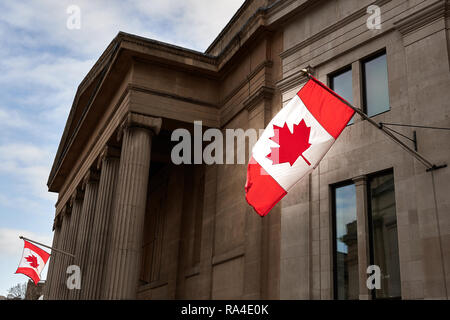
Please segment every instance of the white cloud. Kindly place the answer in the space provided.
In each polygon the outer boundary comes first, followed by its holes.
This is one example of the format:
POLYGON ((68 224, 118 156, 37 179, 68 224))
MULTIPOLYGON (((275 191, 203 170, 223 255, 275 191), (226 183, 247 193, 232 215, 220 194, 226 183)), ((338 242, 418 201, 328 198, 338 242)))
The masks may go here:
POLYGON ((167 39, 163 39, 163 41, 174 42, 175 44, 184 45, 199 50, 205 50, 225 26, 244 1, 240 0, 216 1, 193 0, 187 1, 183 1, 171 0, 167 1, 163 0, 155 1, 138 1, 136 5, 138 9, 149 17, 155 19, 159 17, 164 17, 170 23, 171 29, 171 35, 166 35, 167 39))
POLYGON ((28 164, 33 163, 41 163, 47 160, 51 156, 49 151, 46 150, 33 145, 14 143, 15 144, 0 145, 0 161, 2 162, 15 161, 28 164))
POLYGON ((59 57, 53 57, 47 54, 41 54, 34 57, 27 56, 7 57, 0 60, 0 85, 11 89, 11 91, 22 92, 23 94, 13 96, 15 110, 31 110, 34 112, 28 113, 15 114, 13 120, 22 119, 18 122, 23 126, 32 122, 39 122, 41 116, 45 120, 57 121, 62 124, 65 121, 78 85, 95 62, 91 59, 86 59, 78 60, 73 58, 59 57), (28 123, 22 123, 24 119, 28 119, 28 123))
POLYGON ((7 211, 0 212, 0 290, 19 281, 10 264, 20 260, 22 243, 18 238, 19 234, 47 243, 51 242, 51 229, 47 235, 37 232, 21 230, 20 226, 36 222, 45 214, 50 226, 56 195, 47 192, 46 183, 51 166, 77 87, 94 63, 119 31, 123 31, 201 51, 205 50, 245 0, 227 0, 215 1, 193 0, 180 1, 176 0, 99 1, 77 0, 25 0, 21 1, 0 1, 0 193, 0 207, 7 211), (67 7, 74 4, 81 8, 81 30, 70 30, 66 28, 67 7), (22 218, 26 217, 27 221, 20 221, 10 210, 22 218), (2 225, 17 226, 17 229, 2 228, 2 225))
POLYGON ((22 187, 24 199, 29 193, 46 200, 55 198, 48 193, 45 185, 59 138, 78 85, 101 53, 119 30, 155 38, 160 40, 204 49, 220 31, 244 0, 206 2, 202 0, 179 1, 171 0, 135 1, 46 1, 19 1, 1 2, 0 7, 0 34, 8 34, 17 35, 0 38, 0 46, 5 49, 0 52, 0 85, 7 90, 8 99, 3 100, 0 109, 1 132, 7 135, 7 144, 0 145, 0 174, 13 176, 14 182, 22 187), (67 7, 73 3, 81 8, 81 30, 70 30, 66 28, 67 7), (41 144, 32 145, 25 141, 30 136, 41 140, 41 144), (8 144, 9 139, 16 142, 8 144))
MULTIPOLYGON (((19 235, 45 244, 51 246, 52 240, 52 235, 50 230, 48 234, 39 234, 28 230, 9 228, 0 228, 0 257, 8 259, 15 257, 17 257, 17 263, 18 263, 22 252, 23 246, 23 240, 19 239, 19 235)), ((48 252, 51 250, 42 248, 48 252)))
POLYGON ((6 108, 4 108, 0 107, 0 122, 2 125, 0 131, 1 129, 10 128, 16 128, 29 127, 30 123, 21 116, 20 113, 14 110, 6 110, 6 108))
POLYGON ((16 187, 15 193, 7 197, 0 198, 0 202, 5 205, 12 204, 17 205, 22 203, 26 207, 36 207, 35 203, 36 199, 55 201, 56 195, 48 192, 46 183, 50 169, 52 158, 52 153, 47 149, 28 144, 20 143, 13 143, 15 144, 0 145, 0 175, 9 178, 11 188, 16 187))
POLYGON ((56 1, 25 1, 4 3, 0 16, 0 20, 7 24, 12 28, 25 30, 25 36, 19 41, 33 47, 48 44, 58 44, 75 51, 89 54, 101 52, 119 30, 181 45, 185 45, 198 50, 204 50, 217 35, 244 1, 240 0, 213 1, 195 0, 180 1, 174 0, 104 1, 56 1), (81 13, 81 30, 70 30, 66 28, 66 21, 69 16, 66 12, 67 7, 73 4, 79 6, 81 13), (37 38, 29 35, 37 32, 46 33, 46 38, 37 38))

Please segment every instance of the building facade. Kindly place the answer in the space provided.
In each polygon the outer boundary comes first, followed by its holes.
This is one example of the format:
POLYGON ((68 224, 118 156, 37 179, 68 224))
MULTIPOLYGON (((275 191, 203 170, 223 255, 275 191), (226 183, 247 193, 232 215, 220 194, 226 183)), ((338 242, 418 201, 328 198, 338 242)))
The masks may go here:
MULTIPOLYGON (((203 53, 120 32, 79 85, 48 181, 49 191, 59 193, 56 205, 53 246, 75 254, 75 259, 55 254, 50 261, 45 290, 45 299, 449 299, 450 280, 450 167, 427 171, 425 166, 376 128, 356 115, 312 174, 300 181, 266 217, 260 218, 245 201, 246 164, 174 164, 171 160, 172 132, 179 127, 194 132, 193 121, 202 121, 203 128, 234 129, 263 129, 274 115, 291 99, 307 80, 299 70, 309 67, 313 74, 379 123, 450 127, 450 2, 445 0, 284 0, 247 0, 207 50, 203 53), (68 290, 66 268, 75 264, 81 269, 81 290, 68 290), (369 291, 366 282, 370 265, 377 265, 381 273, 379 289, 369 291), (377 24, 377 11, 380 15, 381 25, 377 24)), ((412 140, 406 143, 437 165, 447 164, 450 159, 450 131, 400 126, 389 126, 412 140)))

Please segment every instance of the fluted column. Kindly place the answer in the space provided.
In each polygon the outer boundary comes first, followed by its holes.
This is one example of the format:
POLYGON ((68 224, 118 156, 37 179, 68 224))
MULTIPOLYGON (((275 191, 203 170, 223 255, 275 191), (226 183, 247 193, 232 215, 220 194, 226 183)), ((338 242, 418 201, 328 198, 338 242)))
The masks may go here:
MULTIPOLYGON (((68 237, 67 252, 75 255, 77 236, 78 229, 79 225, 83 202, 84 193, 81 187, 76 189, 70 200, 72 208, 71 212, 70 227, 68 233, 68 237)), ((75 263, 74 258, 69 256, 65 256, 64 261, 64 271, 66 279, 65 281, 67 285, 67 279, 69 276, 66 272, 68 266, 75 263)), ((62 299, 69 299, 71 291, 76 289, 69 290, 66 284, 62 299)))
MULTIPOLYGON (((59 266, 58 275, 59 281, 58 279, 57 300, 64 300, 65 291, 67 290, 66 282, 67 278, 66 274, 67 262, 68 255, 60 254, 60 262, 59 266)), ((64 230, 63 237, 63 241, 60 247, 60 249, 66 252, 68 251, 69 241, 70 226, 71 214, 71 205, 69 201, 66 205, 63 211, 64 216, 63 217, 64 230)))
POLYGON ((82 207, 79 225, 77 232, 77 239, 76 244, 74 264, 80 266, 81 284, 81 289, 79 290, 73 289, 69 294, 69 299, 84 299, 85 280, 86 280, 87 261, 91 239, 90 235, 91 233, 93 220, 95 212, 95 208, 98 190, 98 172, 90 168, 85 177, 83 183, 85 191, 84 199, 82 207))
POLYGON ((122 124, 119 136, 123 135, 119 172, 117 195, 112 224, 111 249, 107 264, 108 268, 106 282, 105 299, 135 299, 138 282, 142 244, 149 172, 152 135, 159 133, 162 122, 160 118, 155 118, 129 113, 122 124))
MULTIPOLYGON (((51 295, 51 290, 53 283, 54 285, 55 278, 54 274, 55 264, 55 253, 54 250, 51 254, 46 280, 44 298, 45 300, 49 300, 53 298, 51 295)), ((54 221, 54 227, 53 225, 54 233, 52 245, 53 249, 58 247, 58 240, 60 232, 60 226, 59 219, 57 216, 54 221)))
POLYGON ((100 156, 97 167, 101 169, 98 196, 96 207, 92 233, 91 234, 91 245, 89 251, 89 259, 87 269, 87 275, 85 281, 86 299, 102 299, 102 290, 104 286, 106 259, 109 246, 111 233, 110 231, 112 214, 120 162, 120 149, 109 146, 105 146, 104 150, 100 156))
MULTIPOLYGON (((61 299, 60 295, 61 287, 61 281, 63 281, 62 274, 61 274, 64 255, 58 252, 54 252, 55 261, 55 265, 54 269, 55 277, 54 281, 52 285, 52 299, 57 300, 61 299)), ((57 249, 63 250, 67 235, 68 225, 69 222, 68 215, 66 215, 67 206, 65 206, 59 214, 61 221, 61 228, 58 241, 58 245, 57 249)))

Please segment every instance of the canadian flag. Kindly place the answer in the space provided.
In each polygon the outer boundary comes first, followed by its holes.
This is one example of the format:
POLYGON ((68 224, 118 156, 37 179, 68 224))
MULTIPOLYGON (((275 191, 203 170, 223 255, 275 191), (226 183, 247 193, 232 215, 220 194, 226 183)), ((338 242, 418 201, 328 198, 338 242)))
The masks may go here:
POLYGON ((25 240, 24 241, 24 247, 21 260, 18 268, 15 273, 21 273, 27 276, 33 280, 36 286, 40 279, 40 275, 46 264, 50 256, 48 253, 36 246, 25 240))
POLYGON ((291 101, 272 119, 253 148, 247 171, 247 181, 245 187, 246 199, 259 215, 264 216, 277 204, 298 181, 313 170, 331 147, 352 117, 356 112, 343 101, 346 101, 315 78, 311 77, 291 101))

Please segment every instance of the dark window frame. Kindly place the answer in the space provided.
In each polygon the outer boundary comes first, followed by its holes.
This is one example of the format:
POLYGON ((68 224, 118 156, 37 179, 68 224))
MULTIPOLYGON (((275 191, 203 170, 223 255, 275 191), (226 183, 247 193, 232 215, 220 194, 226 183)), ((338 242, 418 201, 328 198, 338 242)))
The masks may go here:
MULTIPOLYGON (((333 78, 342 74, 349 71, 352 71, 352 64, 348 64, 328 74, 328 85, 330 88, 330 89, 334 90, 332 80, 333 78)), ((353 77, 352 80, 353 82, 353 77)))
MULTIPOLYGON (((360 67, 361 73, 360 79, 361 83, 361 88, 362 108, 363 112, 368 115, 367 103, 366 90, 367 86, 366 79, 366 75, 365 64, 368 62, 384 55, 386 56, 386 69, 388 80, 389 81, 388 67, 387 63, 387 51, 385 47, 381 49, 376 51, 366 56, 359 60, 360 67)), ((390 97, 389 90, 389 84, 388 87, 389 109, 373 115, 369 117, 371 118, 383 114, 387 112, 391 111, 390 97)))
MULTIPOLYGON (((329 88, 334 91, 334 78, 340 75, 349 71, 352 73, 352 89, 353 91, 353 73, 352 64, 348 64, 332 72, 327 75, 327 83, 329 88)), ((354 124, 356 122, 352 121, 354 122, 349 123, 345 126, 350 126, 354 124)), ((353 93, 352 91, 352 102, 351 104, 353 105, 353 93)))
MULTIPOLYGON (((332 236, 332 260, 333 272, 332 271, 333 278, 332 282, 333 288, 333 299, 338 300, 337 265, 337 253, 336 228, 337 224, 336 219, 336 188, 343 187, 354 184, 352 179, 349 179, 329 185, 330 191, 331 218, 332 236)), ((369 251, 369 264, 374 265, 374 250, 372 220, 372 207, 370 185, 371 179, 388 174, 392 174, 394 177, 394 168, 389 168, 367 174, 366 175, 367 180, 366 184, 367 214, 367 223, 369 251)), ((401 300, 403 296, 387 298, 376 298, 376 290, 370 290, 372 300, 401 300)), ((395 185, 395 179, 394 181, 394 187, 395 185)))
MULTIPOLYGON (((375 265, 374 258, 374 247, 373 238, 372 215, 372 206, 370 184, 371 179, 385 175, 392 174, 394 178, 394 168, 390 168, 371 173, 367 175, 367 186, 366 190, 367 204, 367 225, 369 241, 369 261, 370 265, 375 265)), ((373 290, 370 290, 371 298, 373 300, 401 300, 402 296, 397 297, 385 298, 376 298, 376 289, 373 290)), ((395 185, 395 177, 394 179, 394 187, 395 185)), ((397 235, 398 238, 398 232, 397 235)))
POLYGON ((354 184, 353 180, 349 179, 330 185, 331 202, 332 234, 332 245, 333 273, 332 271, 333 277, 333 299, 338 300, 337 265, 337 245, 336 236, 337 238, 336 228, 337 224, 336 219, 336 188, 343 187, 354 184))

